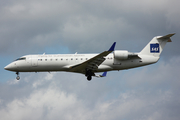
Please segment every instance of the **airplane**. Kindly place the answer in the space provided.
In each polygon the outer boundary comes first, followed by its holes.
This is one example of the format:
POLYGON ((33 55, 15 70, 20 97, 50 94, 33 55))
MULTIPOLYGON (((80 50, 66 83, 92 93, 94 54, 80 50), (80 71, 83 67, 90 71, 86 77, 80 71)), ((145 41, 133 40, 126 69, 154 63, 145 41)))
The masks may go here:
POLYGON ((122 70, 134 68, 152 64, 157 62, 159 60, 161 52, 163 51, 163 49, 167 42, 171 42, 171 38, 175 33, 174 34, 170 34, 163 36, 157 36, 152 39, 139 53, 135 53, 129 52, 126 50, 114 50, 116 43, 115 41, 109 49, 109 50, 103 52, 99 54, 76 54, 78 53, 72 54, 48 54, 26 55, 21 57, 17 59, 5 67, 3 68, 6 70, 12 71, 16 72, 17 76, 16 79, 18 80, 20 79, 19 74, 19 72, 49 72, 62 71, 78 73, 84 74, 89 82, 92 78, 92 76, 97 77, 105 77, 108 71, 122 70), (105 72, 101 75, 96 75, 97 72, 105 72))

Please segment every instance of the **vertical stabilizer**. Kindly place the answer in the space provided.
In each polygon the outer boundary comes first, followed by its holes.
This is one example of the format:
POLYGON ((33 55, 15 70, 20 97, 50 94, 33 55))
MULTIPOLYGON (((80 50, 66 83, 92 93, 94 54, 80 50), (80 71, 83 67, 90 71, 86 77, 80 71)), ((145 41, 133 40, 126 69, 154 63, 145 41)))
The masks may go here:
POLYGON ((174 34, 170 34, 163 36, 158 36, 153 38, 144 48, 140 53, 140 54, 147 55, 152 55, 158 57, 159 57, 161 53, 163 50, 163 49, 167 42, 171 42, 170 36, 171 38, 175 33, 174 34))

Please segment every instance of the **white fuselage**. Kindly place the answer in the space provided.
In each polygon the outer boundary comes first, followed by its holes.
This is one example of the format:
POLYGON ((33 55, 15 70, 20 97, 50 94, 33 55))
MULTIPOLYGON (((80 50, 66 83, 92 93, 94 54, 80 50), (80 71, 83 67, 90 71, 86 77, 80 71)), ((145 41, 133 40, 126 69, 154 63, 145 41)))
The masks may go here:
MULTIPOLYGON (((15 61, 6 66, 5 69, 11 68, 8 70, 12 71, 19 72, 41 72, 60 71, 64 71, 68 72, 70 69, 70 67, 84 62, 99 54, 46 54, 44 55, 28 55, 20 57, 26 59, 18 59, 15 61)), ((138 58, 123 60, 115 60, 115 59, 112 53, 105 57, 105 61, 100 65, 99 65, 97 70, 94 72, 100 72, 116 70, 120 70, 133 68, 151 64, 157 62, 159 58, 159 57, 144 55, 139 54, 139 56, 142 58, 138 58)))

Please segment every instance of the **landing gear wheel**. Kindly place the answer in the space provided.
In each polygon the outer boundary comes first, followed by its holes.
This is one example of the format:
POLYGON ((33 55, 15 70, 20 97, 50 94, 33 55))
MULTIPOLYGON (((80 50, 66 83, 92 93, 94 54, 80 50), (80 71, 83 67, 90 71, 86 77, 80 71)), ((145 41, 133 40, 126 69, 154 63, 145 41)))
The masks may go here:
POLYGON ((20 79, 19 74, 19 72, 16 72, 17 76, 16 79, 19 80, 20 79))
POLYGON ((87 80, 90 81, 92 78, 92 76, 87 76, 87 80))
POLYGON ((15 78, 18 80, 21 78, 18 76, 15 78))

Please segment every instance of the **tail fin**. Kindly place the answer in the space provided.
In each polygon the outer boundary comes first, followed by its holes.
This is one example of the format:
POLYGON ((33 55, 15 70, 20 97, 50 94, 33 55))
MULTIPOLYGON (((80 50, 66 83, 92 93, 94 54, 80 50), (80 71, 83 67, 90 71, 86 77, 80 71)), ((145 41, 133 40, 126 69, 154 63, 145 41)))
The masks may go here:
POLYGON ((152 55, 158 57, 159 57, 161 53, 163 50, 163 49, 167 42, 171 42, 170 36, 171 38, 175 33, 174 34, 170 34, 163 36, 158 36, 153 38, 144 48, 140 53, 141 54, 148 55, 152 55))

